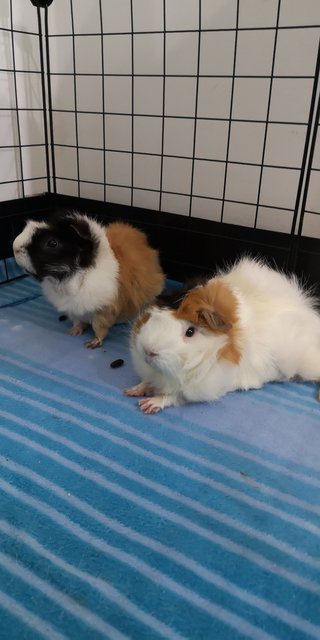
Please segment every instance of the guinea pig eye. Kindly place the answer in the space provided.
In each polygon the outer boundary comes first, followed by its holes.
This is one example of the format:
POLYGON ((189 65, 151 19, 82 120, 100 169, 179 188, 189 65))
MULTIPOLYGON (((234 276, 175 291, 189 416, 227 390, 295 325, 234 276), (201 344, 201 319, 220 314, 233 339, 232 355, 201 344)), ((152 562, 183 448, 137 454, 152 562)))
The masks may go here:
POLYGON ((195 327, 191 326, 186 330, 185 335, 187 337, 192 337, 194 335, 195 331, 195 327))
POLYGON ((51 249, 53 249, 57 247, 58 245, 58 241, 54 238, 52 238, 48 240, 46 246, 51 249))

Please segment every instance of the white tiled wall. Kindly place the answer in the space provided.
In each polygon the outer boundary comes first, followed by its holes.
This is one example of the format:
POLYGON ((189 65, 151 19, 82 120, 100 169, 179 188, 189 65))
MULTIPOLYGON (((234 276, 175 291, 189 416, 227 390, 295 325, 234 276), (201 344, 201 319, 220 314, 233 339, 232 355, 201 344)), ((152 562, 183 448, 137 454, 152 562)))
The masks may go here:
MULTIPOLYGON (((152 0, 55 0, 49 9, 49 19, 57 188, 62 193, 111 201, 208 219, 286 232, 290 231, 305 141, 320 30, 320 0, 152 0)), ((18 107, 28 110, 19 112, 22 144, 43 143, 42 113, 29 110, 41 104, 40 74, 17 74, 18 107)), ((320 144, 318 140, 310 185, 304 234, 320 237, 320 144)), ((16 68, 39 70, 38 40, 36 36, 15 33, 16 68)), ((42 189, 41 177, 46 174, 42 147, 25 147, 22 157, 26 175, 36 177, 34 189, 42 189)), ((14 28, 36 33, 36 12, 26 0, 12 0, 14 5, 14 28)), ((9 109, 1 112, 3 144, 12 145, 17 139, 16 114, 9 109)), ((12 148, 1 151, 6 176, 20 177, 20 155, 12 148)), ((12 73, 0 73, 3 105, 15 107, 12 73)), ((6 68, 12 68, 11 35, 0 31, 1 45, 6 52, 6 68)), ((19 197, 22 184, 15 182, 13 187, 0 184, 0 197, 19 197)), ((10 27, 9 0, 1 0, 1 22, 10 27)))
POLYGON ((36 9, 30 3, 23 0, 1 0, 0 7, 0 146, 0 201, 22 197, 46 191, 47 187, 42 106, 39 45, 36 9), (16 71, 15 77, 13 71, 14 67, 16 71))

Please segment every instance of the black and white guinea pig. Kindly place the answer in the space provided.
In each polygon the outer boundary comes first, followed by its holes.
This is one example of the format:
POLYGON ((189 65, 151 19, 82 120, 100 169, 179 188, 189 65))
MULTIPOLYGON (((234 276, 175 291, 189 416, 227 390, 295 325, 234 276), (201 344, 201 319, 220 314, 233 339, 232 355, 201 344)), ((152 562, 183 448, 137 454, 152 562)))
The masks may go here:
POLYGON ((29 220, 21 234, 16 237, 13 244, 14 255, 18 264, 41 282, 43 293, 59 311, 65 313, 73 322, 71 335, 81 335, 90 323, 96 336, 84 344, 88 347, 93 348, 101 345, 107 334, 109 328, 115 323, 134 319, 144 307, 152 302, 162 289, 165 277, 160 266, 158 252, 150 247, 145 234, 125 223, 117 222, 105 226, 82 214, 72 212, 56 215, 45 221, 37 221, 29 220))
POLYGON ((181 404, 190 401, 214 401, 230 391, 255 389, 270 381, 285 380, 298 376, 305 380, 320 381, 320 315, 316 310, 315 301, 302 290, 294 278, 290 278, 255 260, 245 258, 228 271, 188 290, 175 291, 172 296, 163 296, 140 316, 133 327, 131 337, 131 351, 135 368, 141 378, 141 383, 123 392, 130 396, 148 396, 139 401, 140 409, 146 413, 154 413, 168 406, 181 404))

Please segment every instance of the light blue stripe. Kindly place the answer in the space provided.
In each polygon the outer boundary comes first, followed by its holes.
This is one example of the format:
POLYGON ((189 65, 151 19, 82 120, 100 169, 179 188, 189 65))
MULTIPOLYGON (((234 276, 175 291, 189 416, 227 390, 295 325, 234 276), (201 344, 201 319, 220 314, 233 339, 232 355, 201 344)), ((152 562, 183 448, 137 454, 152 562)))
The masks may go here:
MULTIPOLYGON (((155 568, 151 568, 142 560, 135 560, 131 566, 134 571, 141 570, 151 579, 156 580, 161 588, 172 592, 171 598, 178 597, 188 602, 192 615, 194 615, 194 607, 200 610, 197 615, 209 616, 233 628, 234 638, 238 632, 248 638, 265 639, 270 639, 270 635, 232 612, 199 595, 183 585, 178 583, 172 578, 164 575, 155 568)), ((112 547, 105 541, 96 537, 54 508, 13 486, 4 480, 1 481, 0 490, 5 492, 19 500, 25 505, 30 505, 62 528, 102 553, 109 555, 115 560, 131 564, 130 557, 125 551, 112 547)), ((314 626, 303 620, 301 624, 304 632, 314 630, 314 626)), ((152 596, 150 586, 149 588, 148 598, 152 596)))
POLYGON ((6 304, 1 304, 0 309, 2 309, 8 307, 17 306, 23 304, 25 304, 39 297, 39 294, 32 296, 30 296, 21 300, 19 300, 11 301, 6 304))
MULTIPOLYGON (((149 480, 138 474, 126 471, 125 468, 118 464, 113 462, 105 456, 91 452, 89 450, 72 443, 72 441, 62 437, 51 435, 47 432, 49 438, 56 442, 62 442, 63 446, 68 448, 69 458, 70 456, 70 450, 79 453, 80 455, 99 462, 105 467, 109 468, 132 480, 148 487, 154 491, 156 491, 158 495, 166 495, 179 504, 185 504, 195 509, 195 504, 198 508, 196 510, 201 513, 201 509, 197 503, 188 499, 183 500, 183 495, 166 489, 166 487, 158 483, 149 480)), ((234 552, 240 555, 246 554, 248 558, 271 571, 287 577, 290 575, 285 573, 281 574, 281 561, 280 564, 280 568, 275 568, 273 564, 268 562, 264 557, 256 553, 250 554, 248 547, 247 549, 247 553, 245 548, 240 545, 234 545, 226 538, 216 535, 213 538, 209 530, 203 529, 202 533, 208 538, 234 552)), ((308 564, 319 569, 320 563, 316 558, 304 558, 302 554, 300 556, 291 549, 291 555, 304 562, 308 560, 308 564)), ((203 512, 212 515, 217 521, 229 523, 228 520, 220 516, 219 519, 219 513, 211 509, 203 512)), ((25 425, 33 432, 33 437, 37 433, 46 431, 33 424, 25 421, 25 425)), ((2 429, 2 435, 14 439, 20 436, 16 436, 7 431, 2 429)), ((65 452, 62 447, 62 452, 63 456, 59 458, 60 463, 68 466, 68 460, 64 458, 65 452)), ((25 441, 26 446, 36 447, 36 450, 42 451, 41 447, 34 443, 25 441)), ((8 418, 17 424, 23 423, 23 421, 18 418, 8 418)), ((232 525, 241 530, 240 523, 233 521, 232 525)), ((46 449, 45 455, 53 456, 46 449)), ((71 460, 77 459, 71 453, 71 460)), ((188 525, 188 521, 184 519, 183 524, 188 525)), ((294 582, 296 578, 299 583, 298 578, 290 577, 294 582)), ((169 511, 168 513, 169 517, 173 514, 169 511)), ((7 417, 2 411, 1 415, 7 417)), ((47 444, 46 441, 44 441, 45 448, 47 444)), ((254 530, 250 532, 254 536, 254 530)), ((313 590, 312 585, 310 585, 310 589, 313 590)), ((57 459, 54 455, 52 459, 57 459)), ((266 548, 263 551, 268 552, 266 548)), ((238 533, 238 541, 240 537, 238 533)), ((281 557, 277 559, 283 560, 281 557)), ((109 482, 109 488, 111 486, 109 482)))
POLYGON ((61 328, 59 325, 58 321, 50 318, 38 313, 34 314, 28 310, 19 308, 19 314, 17 314, 17 307, 8 307, 0 312, 1 318, 7 317, 10 323, 21 325, 23 321, 33 325, 38 328, 39 327, 42 329, 48 330, 48 329, 61 332, 61 328), (6 316, 4 316, 4 311, 5 311, 6 316))
POLYGON ((21 529, 16 528, 6 521, 0 519, 0 530, 8 536, 16 538, 21 543, 64 573, 69 574, 82 581, 96 591, 102 594, 107 600, 111 600, 116 606, 120 607, 131 614, 135 618, 146 625, 149 629, 157 632, 161 635, 171 640, 177 640, 182 637, 167 626, 161 623, 152 616, 144 612, 134 605, 129 599, 125 597, 104 580, 99 577, 92 576, 90 573, 79 569, 55 554, 42 545, 34 538, 21 529))
MULTIPOLYGON (((105 420, 104 415, 84 407, 77 402, 75 406, 71 401, 71 406, 76 409, 77 415, 82 412, 95 418, 97 423, 101 422, 125 432, 130 441, 129 447, 138 453, 144 453, 140 446, 135 444, 136 438, 141 439, 148 443, 149 455, 158 456, 154 459, 159 461, 157 449, 165 449, 175 466, 177 457, 181 456, 188 459, 188 466, 185 472, 179 464, 180 472, 186 473, 188 477, 206 484, 218 490, 223 490, 220 480, 221 476, 221 468, 217 471, 215 464, 207 462, 203 457, 200 458, 185 450, 168 444, 150 435, 139 433, 132 427, 116 419, 109 417, 105 420), (210 468, 210 478, 206 478, 193 469, 198 469, 200 463, 210 468)), ((230 494, 239 499, 259 508, 266 508, 264 504, 268 494, 270 498, 270 510, 276 508, 280 517, 284 517, 278 509, 278 503, 283 511, 283 499, 285 499, 285 508, 286 514, 298 514, 301 508, 313 515, 313 521, 320 523, 315 516, 320 514, 318 505, 308 504, 305 500, 300 504, 297 498, 288 494, 283 497, 277 490, 258 484, 257 488, 264 491, 259 503, 256 499, 256 487, 242 478, 240 474, 235 474, 224 467, 228 477, 227 482, 230 494), (242 490, 246 497, 238 492, 239 482, 242 486, 242 490)), ((28 398, 16 396, 16 399, 43 410, 56 412, 70 421, 94 432, 100 429, 100 435, 110 438, 110 434, 101 431, 100 427, 93 427, 68 413, 61 412, 59 408, 61 404, 60 397, 56 397, 50 392, 41 392, 48 402, 44 404, 36 400, 40 391, 28 385, 27 388, 29 392, 28 398), (33 394, 35 399, 31 399, 33 394)), ((0 374, 5 386, 6 375, 0 374)), ((16 382, 15 385, 26 387, 24 383, 16 382)), ((66 404, 70 406, 70 400, 64 400, 66 404)))
MULTIPOLYGON (((306 563, 313 568, 320 568, 320 562, 315 558, 308 557, 305 553, 301 554, 289 545, 285 545, 270 536, 261 535, 258 531, 247 526, 243 527, 240 521, 231 518, 210 507, 204 506, 198 501, 192 499, 159 483, 129 469, 105 456, 90 450, 74 442, 69 439, 44 429, 28 421, 9 414, 0 410, 0 415, 5 419, 25 427, 35 434, 42 434, 51 440, 62 444, 70 450, 78 453, 82 456, 89 458, 129 479, 139 483, 160 495, 168 496, 172 501, 185 505, 201 514, 211 517, 218 522, 225 524, 234 528, 237 534, 237 538, 240 539, 240 532, 256 537, 268 545, 272 544, 281 551, 288 554, 302 562, 306 563)), ((244 550, 239 549, 241 556, 244 550)), ((48 444, 44 438, 44 445, 48 444)))
POLYGON ((264 404, 275 409, 283 409, 287 412, 294 416, 300 415, 302 417, 308 417, 313 420, 319 422, 320 414, 317 404, 316 398, 314 398, 314 402, 316 403, 314 408, 309 407, 305 404, 301 404, 301 402, 296 402, 289 399, 283 397, 278 403, 275 403, 275 399, 272 393, 270 394, 266 388, 263 393, 259 394, 255 391, 251 399, 252 403, 264 404))
POLYGON ((313 397, 306 394, 304 390, 303 391, 299 389, 299 385, 297 382, 296 389, 286 388, 286 392, 285 395, 281 395, 281 391, 276 384, 267 386, 264 391, 267 396, 271 396, 275 398, 281 402, 292 403, 292 406, 303 409, 310 410, 316 415, 320 415, 320 403, 316 399, 316 386, 314 383, 313 388, 314 395, 313 397))
MULTIPOLYGON (((53 626, 33 613, 29 611, 22 605, 6 593, 0 591, 0 608, 1 608, 10 613, 10 614, 32 630, 32 637, 34 640, 36 634, 48 640, 66 640, 66 636, 57 631, 53 626)), ((10 624, 10 628, 8 625, 8 634, 10 629, 10 636, 13 640, 14 637, 20 637, 17 635, 13 635, 17 630, 16 626, 12 627, 10 624)), ((1 627, 5 632, 5 620, 3 614, 1 617, 1 627)), ((25 638, 25 629, 23 632, 23 638, 25 638)))
MULTIPOLYGON (((161 517, 162 515, 162 510, 161 512, 158 508, 159 514, 161 517)), ((318 588, 317 586, 313 587, 315 588, 316 592, 318 592, 318 588)), ((2 432, 4 436, 5 434, 3 433, 3 429, 2 432)), ((27 444, 27 443, 28 442, 24 443, 27 444)), ((118 494, 121 495, 121 494, 122 493, 118 494)), ((244 552, 245 554, 245 549, 244 552)))
MULTIPOLYGON (((273 529, 275 532, 277 529, 277 527, 275 527, 275 529, 273 525, 273 529)), ((294 543, 294 539, 293 537, 293 541, 294 543)), ((78 437, 78 436, 77 435, 77 437, 78 437)))
POLYGON ((106 436, 107 435, 103 433, 102 436, 103 434, 105 438, 106 436))
POLYGON ((0 282, 6 283, 7 279, 15 278, 23 274, 23 272, 16 262, 14 258, 7 258, 0 261, 0 282))
MULTIPOLYGON (((256 488, 260 493, 262 490, 266 498, 267 494, 281 504, 281 508, 288 511, 288 505, 293 505, 295 508, 294 513, 301 516, 300 510, 302 510, 302 515, 311 514, 318 516, 320 515, 320 509, 317 501, 320 493, 314 490, 314 504, 306 501, 299 500, 293 495, 281 492, 268 486, 257 483, 253 490, 248 492, 247 480, 229 470, 226 465, 219 465, 217 470, 217 463, 209 463, 205 458, 197 456, 180 447, 178 448, 160 441, 152 436, 147 436, 147 442, 153 442, 159 447, 170 453, 173 450, 174 455, 173 460, 174 461, 177 455, 185 457, 189 460, 195 460, 198 468, 204 465, 208 467, 211 471, 211 483, 217 489, 223 489, 224 485, 220 487, 221 479, 230 487, 234 487, 237 492, 239 483, 245 486, 241 487, 243 492, 254 497, 257 493, 256 488)), ((175 462, 172 462, 171 467, 187 476, 190 479, 206 482, 206 478, 198 473, 193 471, 188 467, 177 466, 175 462)), ((64 400, 63 402, 76 409, 77 415, 84 413, 98 418, 103 420, 103 416, 94 411, 81 407, 78 403, 74 404, 69 400, 64 400)), ((154 454, 150 450, 148 445, 148 454, 143 450, 127 440, 123 440, 123 444, 127 443, 128 448, 153 458, 154 454)), ((55 395, 47 391, 45 396, 50 402, 48 406, 61 406, 61 399, 57 398, 54 402, 55 395)), ((118 422, 118 427, 126 432, 132 432, 132 428, 118 422)), ((20 382, 23 388, 27 388, 31 393, 32 387, 20 382)), ((110 434, 108 436, 104 431, 104 437, 108 437, 109 440, 114 440, 110 434)), ((232 496, 240 498, 233 492, 229 489, 232 496)), ((320 524, 319 518, 313 519, 316 523, 320 524)), ((161 461, 157 454, 156 460, 161 461)), ((0 378, 6 377, 1 373, 0 378)), ((309 496, 312 490, 313 489, 309 489, 309 496)), ((35 394, 35 390, 33 387, 33 393, 35 394)))
MULTIPOLYGON (((286 466, 293 463, 288 459, 253 446, 248 442, 225 434, 210 427, 210 429, 197 421, 197 432, 194 428, 196 424, 179 415, 179 427, 177 427, 176 413, 167 411, 159 416, 153 416, 152 422, 160 426, 167 426, 171 429, 184 428, 191 438, 202 440, 205 444, 209 445, 211 440, 213 445, 218 439, 221 444, 235 446, 241 452, 258 456, 264 462, 282 466, 285 473, 292 472, 286 466)), ((136 413, 136 409, 128 399, 123 398, 122 392, 106 382, 102 385, 88 381, 84 381, 69 374, 50 368, 50 370, 39 362, 35 363, 15 352, 14 357, 14 364, 27 370, 31 373, 41 371, 45 377, 57 383, 59 379, 65 385, 81 393, 85 392, 94 398, 111 401, 117 403, 125 404, 128 411, 136 413)), ((294 472, 298 471, 307 478, 320 478, 320 471, 295 461, 294 466, 294 472)), ((257 391, 245 393, 253 402, 256 398, 257 391)), ((12 353, 0 347, 0 352, 5 356, 12 357, 12 353)), ((244 394, 231 394, 243 399, 244 394)), ((267 401, 267 397, 263 394, 261 401, 267 401)), ((150 419, 146 417, 146 424, 150 425, 150 419)))
MULTIPOLYGON (((314 486, 320 489, 320 479, 313 478, 309 475, 295 471, 277 463, 271 462, 259 453, 252 453, 250 447, 248 452, 248 449, 242 441, 231 439, 232 444, 229 443, 229 439, 221 438, 220 432, 213 432, 215 437, 200 434, 177 425, 163 416, 159 417, 155 416, 152 418, 161 426, 168 426, 172 433, 172 429, 192 439, 226 452, 234 454, 238 457, 246 459, 250 462, 250 467, 252 470, 252 463, 257 463, 258 467, 259 476, 261 476, 261 465, 270 470, 284 474, 291 479, 296 479, 314 486)), ((80 381, 66 380, 64 376, 59 376, 51 368, 50 373, 42 367, 42 373, 39 379, 38 373, 39 369, 24 361, 15 357, 3 355, 1 358, 7 364, 11 364, 17 369, 13 369, 14 375, 19 376, 19 369, 28 371, 30 375, 30 381, 46 390, 51 388, 51 381, 55 382, 55 388, 60 390, 60 393, 67 393, 68 387, 81 392, 81 398, 85 393, 87 406, 97 406, 97 403, 90 399, 93 398, 102 402, 101 408, 104 409, 105 403, 107 401, 114 405, 127 408, 128 414, 132 411, 132 406, 128 404, 127 399, 118 394, 118 390, 106 385, 106 387, 101 387, 99 391, 89 389, 80 381), (43 379, 49 380, 46 384, 43 379)), ((194 427, 183 419, 182 424, 186 423, 188 427, 194 427)), ((235 459, 235 463, 242 465, 239 459, 235 459)), ((214 455, 217 456, 217 450, 214 455)))
MULTIPOLYGON (((257 392, 231 394, 217 404, 182 407, 149 419, 137 411, 135 401, 123 398, 121 382, 133 376, 129 360, 124 368, 111 373, 107 366, 112 353, 128 356, 125 327, 114 327, 104 349, 93 353, 81 351, 82 343, 65 335, 68 323, 59 323, 56 311, 42 298, 18 306, 15 319, 11 310, 2 314, 1 336, 6 338, 4 318, 26 327, 28 345, 24 348, 22 334, 7 332, 9 345, 31 356, 27 358, 1 349, 0 367, 2 374, 0 421, 1 431, 1 506, 16 533, 0 529, 1 552, 14 559, 13 544, 20 564, 57 589, 77 598, 85 596, 87 610, 131 638, 159 638, 156 622, 166 625, 163 630, 194 639, 199 628, 203 637, 231 638, 260 637, 262 633, 279 638, 320 638, 319 540, 320 536, 320 467, 308 447, 300 457, 286 445, 273 453, 252 436, 255 421, 263 415, 261 430, 269 428, 272 414, 279 425, 279 442, 287 435, 303 445, 303 436, 311 438, 315 448, 320 442, 317 430, 318 414, 313 414, 312 385, 269 385, 257 392), (100 577, 119 597, 153 619, 149 622, 110 601, 91 582, 100 577), (34 363, 31 348, 33 336, 45 347, 34 363), (18 540, 18 529, 41 545, 37 549, 18 540), (250 412, 250 427, 241 432, 239 419, 246 419, 246 411, 250 412), (75 376, 59 371, 70 366, 75 376), (51 322, 53 328, 41 329, 41 323, 51 322), (235 421, 235 436, 227 431, 235 421), (50 354, 57 365, 57 369, 51 369, 50 354)), ((35 592, 31 585, 23 593, 23 584, 16 575, 8 594, 26 607, 35 592)), ((42 597, 41 615, 54 625, 56 621, 42 597)), ((69 626, 58 623, 63 633, 69 626)))
POLYGON ((42 294, 41 288, 38 283, 32 282, 27 278, 21 278, 21 279, 3 284, 1 286, 1 295, 6 294, 11 296, 17 299, 21 299, 31 294, 42 294))
POLYGON ((14 278, 23 274, 23 270, 18 266, 14 258, 13 257, 11 258, 7 258, 6 261, 7 269, 9 278, 14 278))
POLYGON ((48 582, 39 577, 32 571, 25 567, 19 562, 4 553, 0 552, 0 566, 9 573, 25 583, 29 587, 38 591, 46 598, 50 599, 61 608, 68 612, 72 616, 78 618, 84 624, 95 631, 105 635, 112 640, 126 640, 127 637, 103 621, 100 617, 93 613, 88 609, 79 604, 67 594, 65 594, 54 587, 48 582))
MULTIPOLYGON (((17 316, 17 308, 7 307, 1 313, 6 312, 7 316, 16 322, 22 319, 36 326, 40 326, 46 329, 53 329, 55 332, 67 334, 71 325, 70 321, 64 322, 59 322, 58 313, 40 298, 39 300, 25 301, 23 307, 19 306, 19 319, 17 316)), ((109 351, 116 352, 118 357, 126 355, 126 349, 127 339, 125 335, 125 341, 121 324, 120 326, 111 329, 112 341, 108 341, 106 345, 109 351)), ((80 345, 87 339, 87 334, 84 335, 77 338, 71 337, 68 339, 75 341, 80 345)), ((90 331, 88 334, 90 336, 90 331)))

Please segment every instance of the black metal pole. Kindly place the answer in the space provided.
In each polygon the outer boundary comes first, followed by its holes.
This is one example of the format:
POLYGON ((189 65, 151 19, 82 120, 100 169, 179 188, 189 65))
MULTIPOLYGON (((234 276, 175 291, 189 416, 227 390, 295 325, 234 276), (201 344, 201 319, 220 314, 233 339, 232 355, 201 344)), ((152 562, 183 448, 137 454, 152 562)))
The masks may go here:
POLYGON ((45 11, 45 35, 46 55, 47 77, 48 104, 49 123, 50 135, 51 157, 52 178, 53 186, 53 190, 56 194, 56 173, 55 162, 54 139, 53 117, 52 104, 51 84, 50 61, 49 43, 48 26, 48 6, 51 4, 52 0, 48 0, 44 7, 45 11))
POLYGON ((49 194, 51 191, 50 173, 49 150, 48 127, 47 118, 47 112, 45 80, 44 54, 43 51, 43 38, 42 31, 41 14, 40 7, 37 7, 38 30, 39 32, 39 45, 40 55, 41 75, 42 98, 43 106, 43 123, 44 127, 45 149, 46 160, 47 178, 47 187, 49 194))
POLYGON ((22 196, 25 197, 23 166, 22 154, 21 137, 20 125, 19 114, 18 101, 17 82, 16 73, 15 52, 15 48, 13 26, 13 0, 10 0, 10 12, 11 34, 12 57, 13 65, 14 93, 15 97, 16 110, 17 132, 19 151, 20 176, 21 180, 22 196))
POLYGON ((303 225, 304 216, 310 178, 310 174, 312 166, 313 156, 319 118, 319 103, 317 111, 318 114, 315 122, 314 120, 314 114, 316 106, 316 99, 320 81, 320 38, 315 70, 314 81, 310 105, 309 115, 305 142, 301 169, 296 199, 291 229, 291 240, 290 249, 288 257, 287 265, 290 270, 294 270, 296 266, 298 251, 303 225), (301 203, 301 212, 297 235, 295 232, 301 203), (310 149, 309 159, 307 166, 307 162, 309 147, 310 149), (310 145, 310 138, 312 134, 311 148, 310 145), (314 125, 313 136, 312 133, 312 128, 314 125), (305 179, 304 190, 303 183, 305 179))

